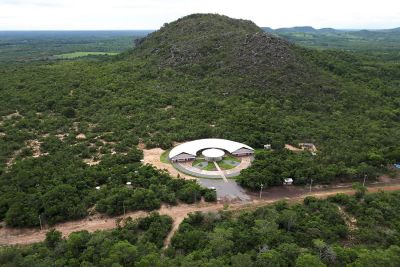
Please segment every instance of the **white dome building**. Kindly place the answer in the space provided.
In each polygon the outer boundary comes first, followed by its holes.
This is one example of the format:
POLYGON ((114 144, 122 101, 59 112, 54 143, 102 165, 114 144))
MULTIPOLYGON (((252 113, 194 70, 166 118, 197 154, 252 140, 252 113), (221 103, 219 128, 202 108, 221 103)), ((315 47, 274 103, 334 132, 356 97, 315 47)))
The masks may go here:
POLYGON ((212 149, 207 149, 202 151, 202 155, 204 156, 205 160, 210 162, 217 161, 221 161, 225 153, 223 150, 214 148, 210 148, 212 149))
POLYGON ((188 142, 182 144, 177 146, 170 151, 169 156, 169 160, 172 162, 183 162, 188 161, 195 160, 196 156, 199 151, 203 151, 202 155, 206 158, 207 161, 220 161, 225 154, 225 151, 235 156, 248 156, 254 154, 254 149, 244 144, 237 142, 229 140, 223 139, 209 138, 211 139, 201 139, 188 142))

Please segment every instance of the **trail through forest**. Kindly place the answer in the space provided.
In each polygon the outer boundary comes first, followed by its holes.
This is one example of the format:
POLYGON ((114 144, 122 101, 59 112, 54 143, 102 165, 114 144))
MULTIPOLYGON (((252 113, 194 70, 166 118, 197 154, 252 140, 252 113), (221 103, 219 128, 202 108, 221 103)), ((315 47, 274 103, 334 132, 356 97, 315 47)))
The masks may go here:
MULTIPOLYGON (((214 212, 225 208, 231 211, 236 211, 250 209, 254 209, 261 206, 276 202, 280 200, 285 199, 290 202, 299 202, 308 196, 312 196, 320 198, 324 198, 339 193, 352 194, 356 191, 350 188, 336 188, 332 189, 315 191, 311 193, 305 193, 298 196, 286 198, 279 197, 264 199, 255 199, 251 202, 244 203, 240 202, 231 204, 224 207, 224 203, 203 203, 188 205, 190 204, 180 204, 176 206, 170 206, 164 205, 157 211, 162 215, 168 215, 174 220, 173 227, 166 239, 163 245, 168 246, 174 233, 178 230, 180 224, 189 213, 198 211, 205 212, 214 212)), ((140 211, 127 213, 123 216, 113 217, 109 217, 97 214, 80 220, 67 222, 58 224, 52 227, 62 233, 65 238, 73 232, 85 230, 92 232, 99 230, 107 230, 117 227, 117 221, 129 217, 134 219, 146 216, 149 212, 140 211)), ((0 229, 0 245, 21 245, 44 241, 46 233, 51 228, 47 228, 42 230, 34 228, 14 228, 4 227, 0 229)), ((385 184, 387 185, 371 186, 368 187, 368 192, 389 191, 393 191, 400 190, 400 184, 385 184)))

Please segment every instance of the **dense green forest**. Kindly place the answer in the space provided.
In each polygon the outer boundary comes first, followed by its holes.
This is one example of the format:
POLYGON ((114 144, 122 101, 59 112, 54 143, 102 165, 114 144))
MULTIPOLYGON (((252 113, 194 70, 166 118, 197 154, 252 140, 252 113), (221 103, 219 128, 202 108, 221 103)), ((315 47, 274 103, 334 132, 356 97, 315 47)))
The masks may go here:
POLYGON ((22 247, 5 247, 0 249, 0 265, 9 267, 30 266, 188 266, 244 266, 248 267, 283 266, 311 267, 336 266, 366 267, 371 266, 398 266, 400 262, 400 229, 398 221, 400 220, 400 192, 365 194, 363 190, 359 190, 355 197, 341 194, 322 200, 311 197, 305 198, 304 203, 288 205, 285 201, 251 211, 233 213, 228 211, 221 211, 217 213, 192 213, 185 219, 172 239, 172 243, 166 250, 162 250, 163 241, 171 227, 171 218, 153 213, 149 217, 135 221, 128 220, 115 230, 90 233, 85 231, 73 233, 66 239, 61 239, 61 232, 49 231, 44 242, 22 247))
POLYGON ((74 52, 122 52, 133 47, 135 40, 144 36, 151 31, 143 30, 141 31, 30 31, 0 31, 0 63, 22 62, 25 63, 28 61, 39 61, 57 59, 57 55, 74 52))
POLYGON ((296 179, 296 183, 304 185, 311 177, 317 183, 357 179, 367 173, 372 180, 379 173, 387 172, 386 165, 400 160, 400 65, 394 62, 367 58, 343 51, 307 49, 268 34, 251 22, 217 15, 192 15, 165 25, 159 30, 138 41, 136 47, 113 57, 60 61, 50 60, 0 64, 0 218, 14 226, 38 226, 40 214, 49 224, 84 216, 95 203, 98 211, 112 215, 122 213, 124 205, 130 210, 158 208, 160 203, 191 202, 196 201, 208 192, 194 183, 171 179, 167 174, 140 164, 141 152, 135 147, 142 141, 148 148, 155 147, 170 148, 173 143, 208 137, 228 138, 259 148, 268 143, 272 143, 276 152, 259 152, 254 165, 239 178, 243 185, 253 189, 261 181, 269 185, 278 185, 288 174, 296 179), (294 154, 280 150, 285 143, 296 145, 300 142, 314 142, 318 148, 317 157, 306 154, 294 154), (268 164, 285 167, 278 170, 278 177, 272 177, 268 164), (126 188, 127 181, 132 182, 133 188, 126 188))
POLYGON ((64 220, 81 218, 88 215, 88 210, 95 205, 97 211, 110 215, 119 215, 125 212, 139 210, 152 210, 160 208, 161 203, 175 205, 179 201, 192 203, 200 200, 201 196, 207 194, 206 200, 213 202, 216 198, 214 190, 201 188, 196 182, 179 179, 172 179, 168 173, 156 170, 149 166, 143 166, 139 163, 142 153, 133 146, 126 154, 105 155, 102 159, 101 163, 95 166, 87 166, 78 156, 89 152, 91 148, 84 144, 77 144, 73 145, 65 144, 56 137, 51 137, 44 141, 46 145, 43 152, 50 154, 37 158, 30 158, 17 162, 10 171, 3 174, 0 183, 1 192, 0 201, 0 219, 4 219, 8 226, 38 226, 40 222, 38 218, 44 223, 51 225, 64 220), (100 185, 100 191, 94 188, 100 185), (128 181, 131 185, 125 185, 128 181))

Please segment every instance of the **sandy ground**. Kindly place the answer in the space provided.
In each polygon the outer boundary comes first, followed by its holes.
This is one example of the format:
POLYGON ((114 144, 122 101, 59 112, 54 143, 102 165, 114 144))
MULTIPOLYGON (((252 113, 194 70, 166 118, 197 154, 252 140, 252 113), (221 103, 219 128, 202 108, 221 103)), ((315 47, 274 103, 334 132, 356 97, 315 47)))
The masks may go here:
POLYGON ((303 147, 303 144, 305 143, 299 143, 299 147, 295 147, 295 146, 289 144, 285 144, 285 149, 286 149, 296 152, 300 151, 304 151, 317 152, 317 149, 315 145, 311 145, 313 146, 311 148, 307 148, 303 147))
POLYGON ((27 147, 31 148, 31 149, 33 152, 33 157, 36 158, 42 156, 42 155, 46 155, 49 153, 45 153, 43 154, 41 151, 41 146, 42 142, 40 142, 37 140, 28 140, 26 143, 27 147))
MULTIPOLYGON (((81 220, 67 222, 55 225, 53 228, 62 232, 64 237, 76 231, 86 230, 92 232, 99 230, 106 230, 116 228, 116 221, 127 217, 138 218, 146 216, 149 213, 142 211, 128 213, 124 216, 115 217, 111 218, 106 216, 94 215, 81 220)), ((354 190, 350 188, 338 188, 304 193, 293 197, 276 197, 274 198, 269 195, 262 199, 253 199, 253 201, 245 203, 241 202, 229 205, 228 210, 237 211, 247 209, 252 209, 284 199, 286 199, 291 202, 299 202, 308 196, 314 196, 320 198, 325 198, 338 193, 353 194, 354 190)), ((179 227, 180 224, 187 215, 189 213, 197 211, 206 212, 218 211, 224 208, 223 203, 201 203, 193 205, 183 204, 171 207, 164 205, 157 211, 161 214, 170 216, 174 219, 173 229, 164 242, 167 247, 174 233, 179 227)), ((21 228, 16 229, 12 228, 4 227, 0 229, 0 245, 5 245, 28 244, 43 241, 48 229, 41 230, 37 229, 21 228)), ((367 188, 369 192, 388 191, 400 190, 400 184, 390 184, 388 185, 371 186, 367 188)))
POLYGON ((287 149, 291 151, 297 152, 298 151, 304 151, 302 149, 295 147, 289 144, 285 144, 285 149, 287 149))
POLYGON ((170 164, 164 163, 160 161, 161 154, 166 150, 160 149, 162 148, 145 149, 141 148, 143 149, 144 158, 143 159, 145 164, 150 164, 161 170, 165 170, 175 177, 179 177, 187 179, 195 179, 197 178, 179 172, 170 164))
POLYGON ((82 140, 86 139, 86 135, 83 133, 79 133, 76 137, 76 139, 81 140, 82 140))

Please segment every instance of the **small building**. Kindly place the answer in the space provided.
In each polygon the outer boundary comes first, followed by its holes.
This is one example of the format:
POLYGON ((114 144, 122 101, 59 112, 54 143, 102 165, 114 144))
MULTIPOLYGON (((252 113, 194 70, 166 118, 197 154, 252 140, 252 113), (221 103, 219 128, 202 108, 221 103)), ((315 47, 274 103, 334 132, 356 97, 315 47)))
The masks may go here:
POLYGON ((269 150, 271 150, 271 144, 265 144, 264 147, 264 149, 269 150))
POLYGON ((170 159, 173 162, 183 162, 195 160, 196 156, 191 154, 185 153, 181 153, 177 155, 170 159))
POLYGON ((249 149, 245 147, 243 147, 239 149, 232 152, 231 154, 235 156, 247 156, 252 155, 254 154, 254 150, 249 149))
POLYGON ((284 181, 283 185, 284 184, 285 185, 292 185, 293 183, 293 178, 285 178, 284 181))

